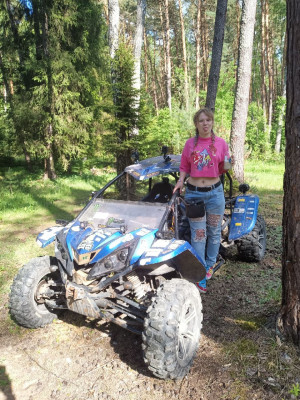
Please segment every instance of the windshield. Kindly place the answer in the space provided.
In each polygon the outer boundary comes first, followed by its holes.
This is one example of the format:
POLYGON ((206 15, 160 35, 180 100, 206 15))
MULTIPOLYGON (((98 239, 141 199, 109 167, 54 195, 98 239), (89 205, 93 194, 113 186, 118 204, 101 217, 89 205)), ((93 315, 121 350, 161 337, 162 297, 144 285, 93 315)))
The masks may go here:
POLYGON ((142 228, 148 228, 153 229, 157 228, 166 209, 166 204, 156 203, 151 203, 131 201, 130 202, 118 200, 98 199, 91 204, 79 218, 79 222, 86 222, 94 227, 94 229, 107 227, 116 228, 124 227, 126 232, 142 228))

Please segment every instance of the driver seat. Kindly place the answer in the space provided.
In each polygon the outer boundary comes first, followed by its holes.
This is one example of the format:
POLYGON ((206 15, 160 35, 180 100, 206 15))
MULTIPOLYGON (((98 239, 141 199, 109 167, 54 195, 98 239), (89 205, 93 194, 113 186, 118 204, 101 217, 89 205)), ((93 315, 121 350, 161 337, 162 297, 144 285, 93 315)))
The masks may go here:
POLYGON ((165 203, 169 202, 173 194, 173 192, 174 186, 169 183, 169 178, 165 177, 163 177, 161 182, 155 183, 153 187, 149 193, 141 200, 144 202, 156 202, 165 203))

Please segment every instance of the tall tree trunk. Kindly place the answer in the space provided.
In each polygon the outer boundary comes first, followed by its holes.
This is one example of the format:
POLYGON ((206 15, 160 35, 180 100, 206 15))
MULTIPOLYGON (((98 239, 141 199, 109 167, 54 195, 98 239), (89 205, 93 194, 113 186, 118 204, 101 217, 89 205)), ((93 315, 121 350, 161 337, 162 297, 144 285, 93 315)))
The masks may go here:
POLYGON ((171 102, 172 98, 171 89, 171 65, 170 44, 170 32, 169 11, 169 0, 164 0, 165 22, 165 29, 166 51, 166 80, 165 78, 166 86, 166 93, 167 105, 170 111, 172 110, 172 106, 171 102))
POLYGON ((218 85, 219 78, 221 65, 224 36, 227 8, 227 0, 218 0, 217 5, 215 22, 214 33, 214 37, 212 51, 212 57, 209 76, 207 92, 206 101, 206 107, 214 111, 218 85))
POLYGON ((201 0, 198 0, 197 5, 196 29, 196 89, 196 94, 195 105, 196 109, 199 109, 199 103, 200 83, 201 63, 201 49, 200 51, 201 43, 201 27, 200 29, 201 23, 201 0))
MULTIPOLYGON (((134 41, 134 65, 133 84, 133 88, 137 90, 137 93, 134 107, 138 110, 140 102, 141 75, 141 57, 143 38, 145 17, 146 7, 146 0, 137 0, 137 16, 136 29, 134 41)), ((140 133, 137 127, 133 127, 132 134, 136 135, 140 133)))
POLYGON ((206 13, 206 7, 205 0, 201 0, 201 33, 202 51, 203 59, 202 57, 203 69, 203 80, 202 89, 206 91, 207 90, 208 72, 208 66, 209 64, 208 59, 209 55, 208 36, 208 31, 206 13))
POLYGON ((299 123, 300 117, 300 28, 299 20, 300 16, 300 4, 298 0, 287 0, 287 98, 286 121, 286 149, 284 185, 283 218, 283 247, 282 270, 282 303, 278 321, 278 325, 288 339, 291 339, 294 343, 300 347, 300 235, 300 204, 299 200, 300 196, 300 166, 299 162, 300 156, 300 127, 299 123))
MULTIPOLYGON (((266 56, 265 35, 265 0, 261 0, 261 61, 260 65, 261 83, 261 100, 264 117, 264 124, 265 124, 267 112, 266 101, 266 84, 265 80, 266 68, 266 56)), ((264 126, 264 131, 266 131, 266 126, 264 126)))
POLYGON ((268 76, 268 93, 267 102, 268 108, 267 112, 268 120, 267 118, 268 123, 267 130, 268 141, 270 141, 271 126, 272 122, 273 104, 273 79, 272 56, 273 58, 272 49, 272 43, 271 36, 269 18, 270 20, 269 11, 269 0, 265 0, 265 34, 266 52, 266 56, 268 76))
MULTIPOLYGON (((158 82, 157 73, 155 65, 155 62, 152 61, 152 58, 151 51, 149 51, 148 54, 150 66, 151 74, 152 80, 151 78, 152 86, 152 91, 153 95, 152 95, 154 103, 156 114, 157 116, 158 114, 158 109, 159 111, 158 102, 158 95, 156 82, 158 82)), ((153 55, 154 61, 155 59, 155 42, 154 40, 153 55)))
MULTIPOLYGON (((164 17, 163 16, 162 3, 160 0, 159 5, 159 10, 160 18, 162 33, 163 51, 163 55, 161 58, 163 61, 163 73, 164 81, 167 73, 167 67, 166 48, 166 34, 164 17)), ((154 45, 155 47, 155 42, 154 45)))
POLYGON ((53 152, 54 133, 53 131, 54 109, 54 100, 53 81, 52 72, 51 59, 49 51, 49 18, 47 5, 46 1, 42 6, 41 10, 42 22, 42 32, 43 54, 44 59, 46 63, 47 84, 48 98, 48 103, 46 109, 46 111, 49 117, 49 121, 47 126, 45 130, 45 142, 48 155, 46 159, 46 163, 47 171, 43 176, 52 179, 56 179, 57 176, 55 170, 53 152))
POLYGON ((181 0, 177 0, 179 1, 179 11, 181 30, 182 50, 182 58, 184 73, 184 82, 185 102, 185 107, 187 111, 189 107, 189 103, 188 82, 188 75, 187 60, 186 47, 185 30, 183 14, 182 8, 182 4, 181 0))
MULTIPOLYGON (((158 95, 157 86, 156 82, 158 82, 157 73, 155 65, 155 62, 152 61, 152 56, 150 50, 148 54, 150 65, 151 73, 152 81, 151 79, 152 85, 152 89, 153 95, 152 95, 154 103, 156 114, 157 116, 158 114, 158 109, 159 111, 158 102, 158 95)), ((155 42, 154 40, 153 53, 153 57, 155 61, 155 42)))
MULTIPOLYGON (((108 16, 109 20, 108 35, 109 46, 111 61, 114 60, 116 52, 119 46, 119 38, 120 16, 119 4, 118 0, 108 0, 108 16)), ((113 95, 113 102, 115 106, 117 102, 116 83, 116 72, 113 66, 113 61, 111 67, 111 79, 113 95)))
MULTIPOLYGON (((240 34, 241 13, 241 11, 240 1, 236 0, 235 6, 236 12, 236 18, 237 34, 233 44, 233 54, 234 58, 232 59, 237 60, 238 58, 238 50, 240 34)), ((235 78, 237 81, 237 69, 235 69, 235 78)))
POLYGON ((117 48, 118 50, 119 42, 119 31, 120 17, 119 4, 118 0, 108 0, 108 8, 109 24, 109 28, 108 35, 109 41, 110 55, 111 59, 114 59, 117 48))
POLYGON ((256 0, 244 0, 242 12, 241 28, 239 46, 238 77, 233 114, 230 140, 232 152, 234 159, 233 171, 236 178, 239 182, 244 182, 244 148, 249 99, 249 94, 251 78, 251 67, 255 20, 256 8, 256 0))
MULTIPOLYGON (((285 109, 285 103, 284 101, 279 111, 278 124, 278 126, 276 134, 275 151, 276 153, 280 153, 281 143, 282 134, 283 120, 285 109)), ((282 96, 284 99, 286 96, 286 85, 284 85, 282 96)))
POLYGON ((148 90, 148 48, 147 37, 145 27, 144 30, 143 36, 144 44, 144 72, 145 88, 146 93, 148 90))
POLYGON ((136 29, 134 41, 134 67, 133 86, 135 89, 140 90, 141 86, 140 72, 142 44, 143 42, 144 27, 146 8, 146 0, 137 0, 137 16, 136 29))

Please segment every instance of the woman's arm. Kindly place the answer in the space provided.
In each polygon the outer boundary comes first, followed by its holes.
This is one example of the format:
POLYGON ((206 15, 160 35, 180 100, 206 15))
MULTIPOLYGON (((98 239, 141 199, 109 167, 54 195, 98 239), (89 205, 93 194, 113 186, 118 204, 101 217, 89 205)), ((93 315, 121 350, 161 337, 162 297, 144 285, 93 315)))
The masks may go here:
POLYGON ((173 193, 175 193, 179 188, 181 195, 182 191, 184 183, 185 178, 187 174, 186 172, 182 171, 180 171, 180 176, 174 188, 173 193))

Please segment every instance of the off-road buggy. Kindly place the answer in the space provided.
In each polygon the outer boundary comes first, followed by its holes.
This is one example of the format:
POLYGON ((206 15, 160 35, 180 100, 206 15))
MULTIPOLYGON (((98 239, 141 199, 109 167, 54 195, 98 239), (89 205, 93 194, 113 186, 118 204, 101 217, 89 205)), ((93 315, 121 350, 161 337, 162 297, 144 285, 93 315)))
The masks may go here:
MULTIPOLYGON (((206 272, 202 262, 189 242, 189 225, 178 193, 173 194, 173 188, 179 176, 180 155, 166 155, 135 162, 96 193, 76 218, 72 222, 56 221, 61 224, 45 230, 38 235, 37 242, 43 248, 55 241, 55 256, 34 258, 21 268, 12 285, 9 304, 11 314, 18 323, 29 328, 43 327, 53 321, 61 309, 67 309, 88 317, 110 321, 132 332, 142 335, 144 360, 156 377, 177 379, 184 377, 188 372, 198 347, 202 325, 202 309, 201 298, 194 283, 204 278, 206 272), (125 178, 134 177, 136 192, 140 200, 117 200, 110 198, 117 193, 118 183, 125 178), (158 179, 162 181, 154 183, 158 179)), ((230 184, 229 195, 226 199, 226 210, 223 223, 222 246, 236 244, 240 256, 249 261, 259 261, 264 257, 266 239, 264 219, 257 215, 259 201, 258 196, 245 194, 248 188, 245 184, 240 187, 243 194, 232 197, 232 182, 228 173, 230 184)), ((214 268, 215 272, 225 261, 221 258, 214 268)))

